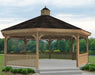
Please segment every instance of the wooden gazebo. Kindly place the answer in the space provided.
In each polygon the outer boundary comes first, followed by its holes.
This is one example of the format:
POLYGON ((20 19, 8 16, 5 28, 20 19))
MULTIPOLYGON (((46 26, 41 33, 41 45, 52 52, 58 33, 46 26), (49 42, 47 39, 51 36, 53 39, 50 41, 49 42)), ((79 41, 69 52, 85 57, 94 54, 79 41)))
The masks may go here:
POLYGON ((55 18, 51 16, 50 15, 50 10, 46 7, 41 10, 41 16, 39 16, 35 18, 29 20, 13 26, 6 29, 2 30, 2 34, 3 34, 5 38, 4 47, 4 58, 5 56, 4 64, 5 66, 9 65, 20 66, 25 66, 34 67, 38 69, 39 69, 39 40, 48 40, 49 44, 49 48, 50 46, 50 44, 52 40, 60 40, 58 39, 63 40, 63 39, 67 40, 71 40, 72 42, 72 52, 74 52, 74 40, 76 40, 76 55, 77 67, 78 67, 84 64, 88 63, 88 36, 89 36, 92 34, 80 28, 74 26, 65 22, 55 18), (8 54, 7 52, 8 40, 12 38, 25 40, 24 41, 25 47, 24 47, 26 52, 27 40, 31 39, 32 40, 36 40, 36 54, 27 55, 15 54, 8 54), (79 40, 81 39, 85 39, 86 41, 86 49, 87 49, 86 53, 80 54, 79 49, 79 40))

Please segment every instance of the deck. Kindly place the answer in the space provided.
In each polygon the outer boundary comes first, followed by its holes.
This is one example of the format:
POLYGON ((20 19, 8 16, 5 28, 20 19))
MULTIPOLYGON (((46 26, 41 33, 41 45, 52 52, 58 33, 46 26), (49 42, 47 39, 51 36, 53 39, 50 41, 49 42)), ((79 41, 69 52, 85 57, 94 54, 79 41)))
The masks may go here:
POLYGON ((58 69, 71 68, 76 68, 76 60, 69 60, 55 59, 40 59, 39 62, 39 69, 58 69))

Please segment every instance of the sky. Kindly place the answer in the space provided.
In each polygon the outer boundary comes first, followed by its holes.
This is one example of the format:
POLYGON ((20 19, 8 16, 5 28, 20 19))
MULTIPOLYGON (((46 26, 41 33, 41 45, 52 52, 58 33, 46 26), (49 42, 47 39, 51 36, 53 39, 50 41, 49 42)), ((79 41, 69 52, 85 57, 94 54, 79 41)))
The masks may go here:
POLYGON ((92 33, 90 37, 91 37, 95 38, 95 0, 0 0, 0 38, 4 38, 3 37, 1 33, 1 30, 7 28, 11 26, 13 26, 24 21, 28 20, 41 15, 41 9, 45 7, 45 6, 51 10, 51 16, 55 17, 64 21, 73 25, 81 28, 92 33))

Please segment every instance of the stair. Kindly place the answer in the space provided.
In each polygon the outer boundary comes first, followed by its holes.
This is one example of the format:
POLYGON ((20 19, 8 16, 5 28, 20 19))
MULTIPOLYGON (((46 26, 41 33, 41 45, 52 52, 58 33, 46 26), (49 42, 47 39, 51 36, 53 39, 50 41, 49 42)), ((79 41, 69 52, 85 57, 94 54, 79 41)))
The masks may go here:
POLYGON ((41 69, 39 70, 40 74, 41 75, 82 75, 82 71, 78 68, 66 68, 62 69, 41 69))

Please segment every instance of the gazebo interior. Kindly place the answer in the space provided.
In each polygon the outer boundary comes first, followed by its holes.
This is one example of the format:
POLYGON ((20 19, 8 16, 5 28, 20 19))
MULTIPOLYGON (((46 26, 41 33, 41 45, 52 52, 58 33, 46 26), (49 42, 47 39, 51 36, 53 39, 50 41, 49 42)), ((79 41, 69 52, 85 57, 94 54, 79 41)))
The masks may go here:
POLYGON ((4 49, 4 55, 5 53, 4 57, 5 61, 4 59, 4 64, 5 66, 9 65, 14 66, 19 66, 34 67, 38 69, 39 69, 39 57, 44 54, 47 55, 48 55, 49 60, 50 59, 58 57, 58 55, 62 55, 60 56, 63 57, 67 55, 73 60, 76 60, 76 66, 79 67, 84 64, 88 63, 88 36, 89 36, 92 34, 80 28, 74 26, 65 22, 55 18, 51 16, 50 15, 50 10, 46 7, 41 10, 41 16, 39 16, 30 20, 24 22, 8 28, 3 30, 2 29, 2 34, 3 34, 5 38, 4 49), (72 45, 72 52, 68 53, 55 53, 51 52, 51 43, 52 41, 56 41, 54 40, 67 40, 71 41, 72 45), (8 40, 11 39, 19 39, 24 41, 24 52, 22 53, 9 53, 7 52, 8 46, 8 40), (50 51, 47 53, 43 52, 39 52, 39 40, 45 40, 47 41, 49 45, 49 49, 50 51), (36 42, 36 52, 32 53, 34 52, 27 52, 27 42, 30 40, 35 40, 36 42), (79 48, 79 40, 81 39, 85 39, 86 41, 86 53, 82 53, 81 55, 79 48), (74 42, 76 42, 76 50, 74 50, 74 42), (54 55, 56 56, 53 56, 54 55))

